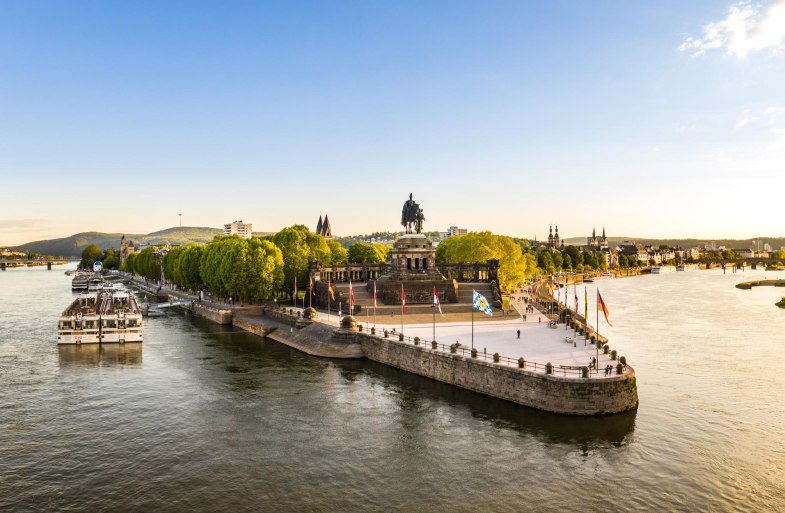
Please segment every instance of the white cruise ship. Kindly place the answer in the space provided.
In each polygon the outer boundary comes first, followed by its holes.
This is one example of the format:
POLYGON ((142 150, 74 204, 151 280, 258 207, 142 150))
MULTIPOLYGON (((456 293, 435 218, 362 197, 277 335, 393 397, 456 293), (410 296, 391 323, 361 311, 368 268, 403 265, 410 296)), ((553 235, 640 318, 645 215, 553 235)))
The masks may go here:
POLYGON ((143 325, 141 312, 134 296, 129 291, 123 290, 105 289, 96 292, 80 294, 64 312, 59 319, 58 332, 58 344, 79 344, 143 342, 143 325))

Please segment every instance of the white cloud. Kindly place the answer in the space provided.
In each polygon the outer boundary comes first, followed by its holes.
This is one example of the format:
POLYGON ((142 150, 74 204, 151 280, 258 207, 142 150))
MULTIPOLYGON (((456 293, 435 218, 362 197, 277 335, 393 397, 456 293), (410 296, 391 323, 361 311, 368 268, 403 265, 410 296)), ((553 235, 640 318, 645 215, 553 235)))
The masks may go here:
POLYGON ((749 1, 743 1, 730 6, 728 14, 724 19, 704 25, 702 37, 687 37, 678 50, 689 53, 694 57, 705 54, 707 50, 720 49, 724 47, 726 54, 742 59, 751 53, 767 49, 778 52, 785 48, 785 0, 774 0, 765 7, 760 4, 754 4, 749 1))
POLYGON ((755 118, 746 117, 736 123, 736 128, 740 128, 743 127, 749 123, 749 122, 754 121, 755 118))

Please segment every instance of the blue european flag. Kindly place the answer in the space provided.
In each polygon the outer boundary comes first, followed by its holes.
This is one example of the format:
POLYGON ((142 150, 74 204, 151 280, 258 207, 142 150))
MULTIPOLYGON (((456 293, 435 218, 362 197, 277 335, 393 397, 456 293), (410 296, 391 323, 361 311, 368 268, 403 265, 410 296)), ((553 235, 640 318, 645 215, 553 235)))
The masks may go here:
POLYGON ((473 308, 481 311, 490 316, 494 316, 493 315, 491 308, 486 298, 475 290, 473 290, 473 308))

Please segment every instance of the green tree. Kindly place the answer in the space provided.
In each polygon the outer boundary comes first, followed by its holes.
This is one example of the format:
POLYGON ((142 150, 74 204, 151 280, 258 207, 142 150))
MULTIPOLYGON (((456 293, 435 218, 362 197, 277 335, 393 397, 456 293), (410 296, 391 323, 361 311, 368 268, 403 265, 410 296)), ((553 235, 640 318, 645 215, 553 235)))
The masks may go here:
POLYGON ((351 245, 348 251, 349 262, 360 264, 377 264, 385 262, 387 254, 385 253, 384 246, 367 243, 359 241, 351 245))
POLYGON ((251 285, 247 291, 249 299, 260 299, 270 297, 274 292, 282 287, 284 280, 284 264, 282 252, 274 243, 268 240, 252 239, 248 243, 249 247, 248 258, 245 264, 246 274, 248 281, 251 285))
POLYGON ((536 269, 533 265, 534 259, 525 257, 519 244, 514 241, 511 237, 496 235, 489 232, 475 232, 464 235, 454 236, 441 242, 437 248, 436 255, 437 262, 448 263, 484 263, 492 259, 498 260, 500 265, 498 274, 500 290, 508 290, 514 286, 521 284, 527 274, 533 274, 536 269))
POLYGON ((572 245, 567 245, 562 252, 564 256, 569 256, 573 266, 577 266, 579 264, 583 264, 583 256, 580 251, 576 246, 572 245))
POLYGON ((547 274, 551 274, 555 273, 556 269, 555 265, 553 261, 552 252, 549 248, 545 248, 537 252, 537 266, 543 273, 547 274))
POLYGON ((118 252, 113 248, 107 248, 103 253, 101 259, 104 269, 119 269, 120 265, 120 260, 118 252))
POLYGON ((327 243, 330 253, 330 263, 333 265, 340 265, 345 264, 350 261, 349 253, 346 248, 342 247, 341 244, 333 240, 329 240, 327 243))
POLYGON ((204 288, 204 283, 201 278, 200 267, 201 260, 204 250, 204 246, 196 244, 187 245, 179 259, 180 273, 183 282, 183 286, 192 291, 197 291, 204 288))
POLYGON ((164 257, 162 263, 164 279, 181 287, 185 286, 182 278, 180 264, 180 258, 187 248, 183 246, 178 246, 169 250, 164 257))
POLYGON ((95 261, 99 261, 102 256, 102 252, 100 248, 95 244, 89 244, 82 252, 79 267, 85 269, 91 269, 95 261))
POLYGON ((137 271, 135 269, 135 262, 138 255, 137 253, 132 253, 127 256, 125 263, 121 265, 121 269, 126 272, 134 274, 137 274, 137 271))
POLYGON ((284 279, 282 288, 289 296, 293 296, 295 276, 301 289, 308 280, 308 267, 311 260, 319 261, 325 264, 330 264, 330 249, 322 236, 313 233, 306 227, 302 225, 295 225, 284 229, 274 235, 272 240, 282 253, 284 265, 284 279))

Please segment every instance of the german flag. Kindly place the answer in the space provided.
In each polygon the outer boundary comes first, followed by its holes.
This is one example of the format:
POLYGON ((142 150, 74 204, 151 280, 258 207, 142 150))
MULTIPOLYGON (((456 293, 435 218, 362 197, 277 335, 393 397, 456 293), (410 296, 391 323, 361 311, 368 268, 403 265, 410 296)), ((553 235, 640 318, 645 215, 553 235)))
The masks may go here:
POLYGON ((597 306, 598 310, 603 312, 605 318, 608 325, 612 327, 612 325, 609 320, 609 311, 598 290, 597 293, 597 306))
POLYGON ((328 280, 328 291, 330 296, 333 301, 335 301, 334 292, 331 281, 328 280))

